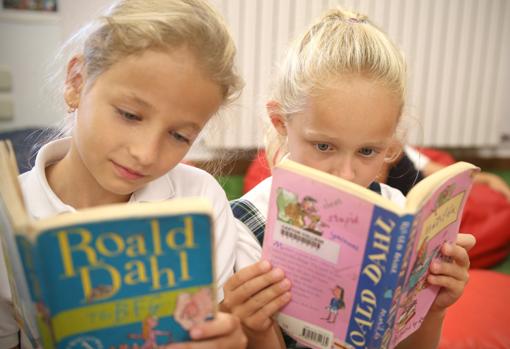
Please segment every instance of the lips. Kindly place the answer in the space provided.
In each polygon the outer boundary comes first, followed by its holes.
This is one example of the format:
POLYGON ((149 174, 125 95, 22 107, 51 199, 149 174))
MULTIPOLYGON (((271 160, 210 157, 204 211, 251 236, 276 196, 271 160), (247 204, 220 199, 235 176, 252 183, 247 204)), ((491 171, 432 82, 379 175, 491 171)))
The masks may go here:
POLYGON ((122 178, 129 180, 136 180, 145 177, 145 175, 129 168, 123 166, 113 161, 112 161, 116 174, 122 178))

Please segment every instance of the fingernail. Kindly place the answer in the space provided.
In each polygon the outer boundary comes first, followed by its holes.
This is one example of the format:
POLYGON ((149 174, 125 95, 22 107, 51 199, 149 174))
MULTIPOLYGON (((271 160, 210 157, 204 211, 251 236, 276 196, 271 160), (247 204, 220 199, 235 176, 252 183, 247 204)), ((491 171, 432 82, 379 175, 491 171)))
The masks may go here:
POLYGON ((261 267, 263 271, 267 271, 271 268, 271 264, 267 261, 265 260, 261 262, 260 267, 261 267))
POLYGON ((192 339, 199 339, 201 338, 203 333, 201 329, 195 328, 194 328, 190 331, 190 335, 192 339))
POLYGON ((288 279, 284 279, 280 284, 280 288, 283 290, 285 290, 289 288, 290 288, 290 281, 288 279))
POLYGON ((276 268, 274 268, 271 272, 272 277, 274 277, 276 279, 283 277, 284 273, 282 269, 276 268))
POLYGON ((436 272, 440 269, 440 263, 438 262, 433 262, 431 265, 433 271, 436 272))

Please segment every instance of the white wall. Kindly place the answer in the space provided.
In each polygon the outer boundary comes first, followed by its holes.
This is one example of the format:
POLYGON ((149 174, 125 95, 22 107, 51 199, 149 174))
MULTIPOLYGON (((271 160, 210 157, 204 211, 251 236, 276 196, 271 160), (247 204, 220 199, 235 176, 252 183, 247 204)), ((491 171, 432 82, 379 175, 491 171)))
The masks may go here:
MULTIPOLYGON (((55 52, 63 40, 110 3, 110 0, 59 0, 59 13, 55 15, 49 15, 39 14, 26 18, 14 16, 6 11, 0 11, 0 65, 6 65, 12 68, 13 84, 13 96, 15 104, 15 117, 13 121, 4 122, 0 121, 0 130, 37 125, 50 125, 60 120, 62 116, 44 101, 48 99, 46 91, 41 88, 45 81, 45 64, 54 57, 55 52)), ((503 133, 510 134, 510 98, 507 98, 504 86, 489 86, 494 89, 493 93, 503 97, 497 100, 504 101, 494 108, 503 111, 503 116, 500 120, 499 130, 503 133)), ((499 76, 505 77, 499 81, 510 81, 510 67, 507 63, 510 56, 510 21, 506 21, 503 41, 500 49, 502 49, 499 76)), ((219 6, 231 0, 212 0, 214 4, 219 6)), ((510 18, 510 7, 507 3, 504 18, 510 18)), ((501 147, 510 149, 510 144, 502 144, 501 147)), ((253 106, 244 106, 249 109, 253 106)))
POLYGON ((60 117, 48 102, 47 93, 42 87, 46 80, 48 62, 52 60, 60 42, 61 30, 58 16, 53 14, 38 13, 32 14, 25 14, 14 11, 0 11, 0 65, 10 67, 12 75, 12 97, 14 101, 14 119, 10 121, 0 121, 0 130, 13 129, 28 126, 50 125, 58 121, 60 117))
MULTIPOLYGON (((502 66, 503 81, 510 81, 510 63, 509 65, 510 57, 510 21, 506 21, 504 29, 504 39, 503 50, 504 51, 502 57, 505 57, 505 60, 502 66)), ((508 98, 509 94, 509 90, 500 89, 499 93, 501 93, 506 97, 501 99, 504 101, 503 110, 507 112, 504 115, 503 120, 501 120, 501 126, 502 132, 509 138, 504 145, 509 149, 507 153, 510 157, 510 98, 508 98)), ((510 3, 507 3, 506 10, 507 14, 506 14, 505 18, 510 18, 510 3)))
POLYGON ((95 17, 113 1, 109 0, 59 0, 59 11, 61 15, 61 22, 62 34, 64 38, 68 37, 80 28, 84 24, 95 17))

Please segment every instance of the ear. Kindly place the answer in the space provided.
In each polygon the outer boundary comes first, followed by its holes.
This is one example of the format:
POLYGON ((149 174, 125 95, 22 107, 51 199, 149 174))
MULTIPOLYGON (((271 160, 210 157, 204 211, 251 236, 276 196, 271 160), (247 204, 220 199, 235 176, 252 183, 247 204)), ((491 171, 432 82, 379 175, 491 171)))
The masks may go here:
POLYGON ((79 105, 81 93, 85 81, 83 61, 83 57, 81 56, 74 56, 69 62, 67 68, 65 85, 64 96, 65 101, 69 108, 70 109, 76 109, 79 105))
POLYGON ((282 115, 280 105, 277 101, 271 100, 266 105, 266 109, 269 116, 272 124, 275 129, 279 135, 283 136, 287 136, 287 121, 286 117, 282 115))

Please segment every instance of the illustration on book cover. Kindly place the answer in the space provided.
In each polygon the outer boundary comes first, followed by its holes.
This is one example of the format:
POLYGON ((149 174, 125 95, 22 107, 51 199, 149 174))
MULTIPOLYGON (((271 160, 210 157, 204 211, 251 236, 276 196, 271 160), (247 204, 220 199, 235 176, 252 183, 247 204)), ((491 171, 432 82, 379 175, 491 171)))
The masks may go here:
POLYGON ((334 323, 336 322, 339 310, 345 308, 344 295, 344 290, 340 285, 336 285, 334 289, 332 290, 333 296, 330 301, 329 305, 325 308, 328 310, 328 314, 326 318, 320 318, 330 323, 334 323))
MULTIPOLYGON (((417 319, 416 314, 424 313, 417 309, 424 306, 428 308, 429 304, 423 305, 424 300, 419 296, 422 291, 428 291, 432 292, 437 291, 436 288, 429 285, 426 280, 429 273, 430 264, 436 259, 445 259, 448 257, 443 256, 440 251, 441 246, 447 241, 452 240, 447 238, 458 229, 460 209, 465 196, 465 191, 456 192, 456 185, 453 183, 448 185, 436 195, 436 199, 431 201, 422 211, 413 223, 413 229, 419 228, 421 232, 416 243, 415 255, 410 259, 413 263, 408 273, 407 279, 404 284, 403 292, 396 321, 396 332, 404 331, 408 328, 415 328, 421 324, 423 317, 417 319)), ((413 250, 409 248, 414 243, 408 244, 408 254, 413 250)), ((404 260, 409 260, 407 255, 404 260)))
POLYGON ((320 215, 318 215, 316 206, 317 200, 311 196, 305 196, 300 202, 298 195, 282 188, 279 187, 277 197, 278 219, 283 222, 315 234, 321 237, 322 233, 321 228, 328 226, 321 221, 320 215))
MULTIPOLYGON (((185 330, 190 330, 193 326, 213 318, 214 306, 210 288, 202 288, 194 293, 183 292, 177 297, 173 319, 185 330)), ((108 349, 151 349, 160 348, 158 338, 162 338, 165 345, 176 342, 171 331, 159 329, 160 320, 155 314, 148 314, 141 324, 141 333, 129 333, 127 342, 115 347, 111 347, 108 349)), ((99 347, 91 346, 91 348, 100 349, 99 347)))

